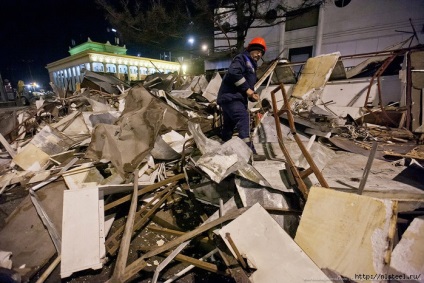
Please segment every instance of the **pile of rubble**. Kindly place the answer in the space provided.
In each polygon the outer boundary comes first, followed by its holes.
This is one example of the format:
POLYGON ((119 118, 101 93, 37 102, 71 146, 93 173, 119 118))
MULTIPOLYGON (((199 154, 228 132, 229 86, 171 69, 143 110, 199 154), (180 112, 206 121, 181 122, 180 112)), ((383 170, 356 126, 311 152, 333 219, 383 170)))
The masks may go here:
MULTIPOLYGON (((265 161, 253 161, 251 149, 237 137, 223 144, 219 138, 220 114, 215 102, 221 78, 218 72, 210 80, 203 76, 184 78, 171 74, 157 74, 147 77, 144 83, 131 87, 113 77, 86 71, 80 89, 71 94, 52 86, 58 96, 52 101, 38 101, 30 108, 3 114, 0 140, 5 150, 1 153, 0 208, 19 199, 0 226, 0 263, 2 276, 11 282, 57 282, 59 277, 68 282, 159 282, 194 282, 196 277, 213 282, 227 282, 388 281, 393 279, 424 282, 424 216, 423 148, 420 144, 422 123, 411 133, 406 111, 397 102, 403 99, 408 81, 404 81, 397 92, 400 99, 387 103, 381 94, 381 78, 359 78, 345 73, 340 54, 334 53, 311 58, 304 65, 299 79, 295 78, 291 65, 276 60, 262 66, 257 88, 263 102, 249 105, 252 121, 252 139, 259 154, 267 156, 265 161)), ((423 115, 422 105, 413 115, 423 115)), ((414 77, 412 83, 421 84, 421 78, 414 77)), ((379 62, 384 62, 388 56, 379 56, 379 62)))

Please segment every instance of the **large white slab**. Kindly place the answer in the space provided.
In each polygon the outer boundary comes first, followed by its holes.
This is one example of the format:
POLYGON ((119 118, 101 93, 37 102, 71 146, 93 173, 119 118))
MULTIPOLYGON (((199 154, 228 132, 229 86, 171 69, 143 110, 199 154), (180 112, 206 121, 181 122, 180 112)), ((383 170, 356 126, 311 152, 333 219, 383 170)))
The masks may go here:
POLYGON ((219 233, 226 242, 228 247, 231 248, 225 237, 226 233, 230 233, 231 237, 240 253, 247 258, 250 263, 257 269, 249 278, 254 283, 273 283, 277 282, 282 283, 303 283, 309 280, 326 282, 330 280, 326 276, 290 237, 272 218, 261 205, 256 204, 247 211, 220 230, 219 233))
POLYGON ((101 258, 105 257, 105 247, 104 210, 102 194, 95 185, 95 183, 91 183, 92 185, 83 189, 75 190, 64 190, 62 230, 62 238, 61 273, 61 278, 65 278, 78 271, 88 269, 98 269, 102 268, 102 263, 101 258))

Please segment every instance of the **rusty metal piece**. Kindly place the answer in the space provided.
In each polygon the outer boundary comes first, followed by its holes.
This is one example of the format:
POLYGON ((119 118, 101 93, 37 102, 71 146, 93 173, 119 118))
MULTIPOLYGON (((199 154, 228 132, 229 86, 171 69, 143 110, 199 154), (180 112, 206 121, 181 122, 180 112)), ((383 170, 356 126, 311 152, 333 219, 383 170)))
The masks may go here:
POLYGON ((296 182, 296 183, 304 198, 307 199, 308 191, 307 187, 303 181, 303 178, 310 174, 310 170, 312 170, 315 175, 320 183, 322 187, 328 188, 329 186, 313 160, 311 156, 297 134, 295 127, 293 115, 290 109, 290 105, 282 82, 278 87, 271 92, 274 116, 279 144, 285 156, 286 160, 289 164, 289 168, 296 182), (301 151, 311 168, 306 169, 305 173, 300 174, 285 146, 284 146, 282 133, 279 118, 280 113, 287 113, 287 117, 289 124, 290 129, 293 136, 301 151), (284 103, 280 110, 277 110, 277 105, 275 95, 280 89, 284 98, 284 103))
POLYGON ((370 82, 364 104, 364 108, 368 111, 373 115, 374 115, 374 113, 368 109, 368 101, 372 86, 375 79, 377 79, 377 91, 379 99, 379 105, 384 116, 386 116, 389 121, 394 124, 396 124, 388 115, 384 108, 382 102, 381 85, 380 80, 381 76, 388 67, 398 55, 397 52, 386 59, 384 62, 374 74, 371 79, 370 82))

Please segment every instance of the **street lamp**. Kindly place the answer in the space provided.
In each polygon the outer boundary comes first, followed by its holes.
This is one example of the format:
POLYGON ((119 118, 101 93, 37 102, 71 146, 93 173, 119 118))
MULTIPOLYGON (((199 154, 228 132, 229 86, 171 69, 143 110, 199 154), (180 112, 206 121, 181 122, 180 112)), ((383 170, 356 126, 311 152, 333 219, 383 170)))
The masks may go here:
POLYGON ((192 47, 195 41, 194 37, 190 36, 188 39, 188 42, 190 45, 192 47))
POLYGON ((201 48, 202 48, 202 51, 206 52, 209 57, 209 49, 207 44, 203 44, 201 48))
POLYGON ((193 45, 195 41, 194 37, 190 36, 188 39, 188 43, 190 44, 190 58, 193 59, 193 45))

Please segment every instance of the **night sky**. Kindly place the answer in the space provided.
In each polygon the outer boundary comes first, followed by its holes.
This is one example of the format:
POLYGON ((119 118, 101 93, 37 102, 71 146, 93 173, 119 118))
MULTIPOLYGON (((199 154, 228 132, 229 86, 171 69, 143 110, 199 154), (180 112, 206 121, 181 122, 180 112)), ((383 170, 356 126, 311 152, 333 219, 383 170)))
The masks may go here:
MULTIPOLYGON (((23 80, 26 84, 35 81, 47 89, 49 81, 48 72, 45 66, 50 63, 70 55, 68 51, 73 39, 76 45, 86 42, 88 37, 93 41, 104 43, 108 40, 114 45, 114 34, 108 31, 109 25, 105 18, 104 12, 91 0, 1 0, 0 9, 0 73, 3 79, 10 79, 14 88, 19 80, 23 80)), ((146 56, 140 48, 128 46, 128 55, 137 55, 132 53, 141 53, 141 56, 146 56)))

